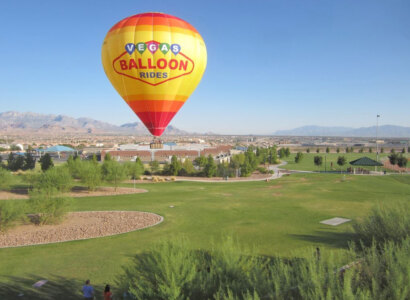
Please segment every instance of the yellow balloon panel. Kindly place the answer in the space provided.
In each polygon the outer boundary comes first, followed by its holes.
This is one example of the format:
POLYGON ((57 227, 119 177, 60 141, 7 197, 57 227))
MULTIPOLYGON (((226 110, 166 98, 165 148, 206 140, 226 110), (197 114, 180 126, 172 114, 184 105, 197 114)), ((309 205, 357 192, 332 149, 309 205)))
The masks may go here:
POLYGON ((207 57, 204 41, 192 26, 180 19, 168 15, 155 13, 148 13, 130 17, 116 24, 109 32, 104 41, 102 49, 102 60, 105 71, 112 84, 118 92, 140 118, 153 135, 161 135, 168 124, 199 83, 205 70, 207 57))

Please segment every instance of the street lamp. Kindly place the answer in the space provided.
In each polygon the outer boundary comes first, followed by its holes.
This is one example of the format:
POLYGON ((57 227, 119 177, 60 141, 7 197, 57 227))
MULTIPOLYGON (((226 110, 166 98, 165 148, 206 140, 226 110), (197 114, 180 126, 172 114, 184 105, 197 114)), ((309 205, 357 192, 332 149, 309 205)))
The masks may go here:
MULTIPOLYGON (((379 157, 378 142, 378 123, 380 116, 381 115, 377 114, 376 121, 376 159, 377 163, 379 161, 379 157)), ((377 171, 377 166, 375 166, 375 170, 377 171)))

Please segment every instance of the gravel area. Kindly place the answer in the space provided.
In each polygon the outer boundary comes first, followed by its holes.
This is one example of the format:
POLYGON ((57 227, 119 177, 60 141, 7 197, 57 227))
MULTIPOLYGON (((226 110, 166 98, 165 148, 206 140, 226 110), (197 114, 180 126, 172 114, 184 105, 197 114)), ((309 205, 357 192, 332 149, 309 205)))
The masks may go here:
POLYGON ((128 232, 152 226, 162 222, 163 218, 153 213, 130 211, 93 211, 91 212, 75 212, 69 213, 66 219, 63 223, 56 225, 47 225, 41 226, 31 225, 21 225, 12 229, 7 232, 0 235, 0 248, 14 247, 52 243, 76 240, 93 238, 114 235, 128 232))

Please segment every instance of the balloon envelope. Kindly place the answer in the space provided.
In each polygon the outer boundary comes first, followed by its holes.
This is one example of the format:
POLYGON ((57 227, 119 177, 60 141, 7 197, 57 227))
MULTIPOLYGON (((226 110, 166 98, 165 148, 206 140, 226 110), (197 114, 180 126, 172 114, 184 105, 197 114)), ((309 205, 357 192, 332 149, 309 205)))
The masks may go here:
POLYGON ((207 56, 205 43, 199 33, 188 23, 176 17, 161 13, 143 13, 126 18, 114 25, 106 35, 102 48, 102 61, 105 72, 113 86, 154 136, 160 136, 175 115, 195 89, 201 79, 206 67, 207 56))

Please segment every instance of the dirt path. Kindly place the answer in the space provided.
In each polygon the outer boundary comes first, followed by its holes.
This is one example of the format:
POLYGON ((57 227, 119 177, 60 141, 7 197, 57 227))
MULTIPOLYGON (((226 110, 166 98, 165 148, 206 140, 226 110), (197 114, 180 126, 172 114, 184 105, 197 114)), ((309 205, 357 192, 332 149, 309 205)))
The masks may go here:
POLYGON ((153 226, 162 222, 163 217, 153 213, 132 211, 92 211, 90 212, 75 212, 69 213, 66 219, 63 223, 56 225, 49 225, 39 226, 31 224, 18 226, 0 235, 0 248, 25 246, 60 242, 85 239, 115 235, 153 226))

